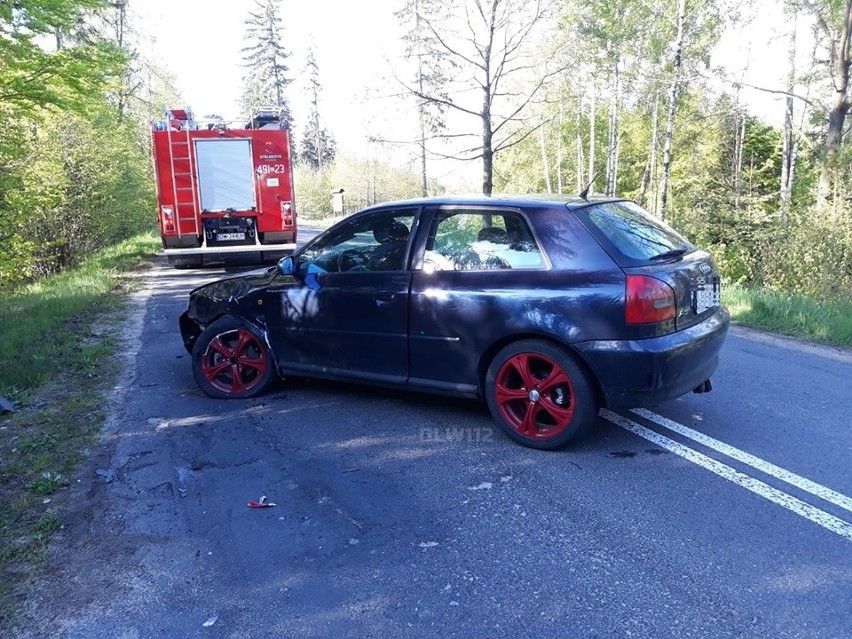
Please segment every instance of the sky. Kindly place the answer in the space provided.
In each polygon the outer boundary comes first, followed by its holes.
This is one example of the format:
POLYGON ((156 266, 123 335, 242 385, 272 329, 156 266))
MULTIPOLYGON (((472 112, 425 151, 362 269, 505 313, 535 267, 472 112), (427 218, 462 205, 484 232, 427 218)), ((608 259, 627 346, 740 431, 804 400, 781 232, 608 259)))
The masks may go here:
MULTIPOLYGON (((399 102, 381 97, 399 92, 399 86, 392 78, 389 61, 402 57, 401 27, 393 14, 403 4, 403 0, 283 0, 284 46, 291 52, 290 75, 295 80, 287 91, 296 126, 306 121, 309 105, 305 68, 308 48, 312 45, 316 52, 323 89, 319 111, 342 152, 357 155, 368 135, 383 134, 392 139, 410 138, 415 121, 413 112, 406 113, 399 102)), ((145 40, 146 51, 167 66, 174 75, 186 103, 198 115, 217 113, 233 120, 240 116, 237 104, 242 85, 241 51, 247 14, 255 5, 254 0, 134 0, 133 6, 138 18, 138 30, 151 36, 145 40)), ((762 86, 781 87, 786 70, 786 18, 778 8, 778 0, 762 0, 759 19, 739 32, 727 32, 712 58, 713 66, 721 64, 735 70, 748 67, 743 80, 762 86)), ((783 117, 783 98, 745 89, 742 96, 752 111, 777 126, 783 117)), ((478 177, 479 167, 473 163, 442 170, 442 178, 467 182, 478 177)))
MULTIPOLYGON (((341 147, 348 150, 361 140, 364 127, 370 126, 376 106, 369 107, 365 86, 380 84, 381 77, 389 74, 388 60, 401 54, 400 28, 393 12, 402 4, 402 0, 372 0, 357 2, 345 0, 284 0, 282 7, 284 47, 291 52, 289 76, 295 80, 287 90, 296 125, 306 120, 308 108, 306 61, 308 48, 314 45, 323 89, 320 111, 341 147)), ((237 106, 245 70, 241 66, 245 20, 255 0, 136 0, 133 6, 138 16, 138 30, 151 35, 149 53, 166 65, 175 76, 186 103, 198 115, 217 113, 229 119, 241 115, 237 106)))

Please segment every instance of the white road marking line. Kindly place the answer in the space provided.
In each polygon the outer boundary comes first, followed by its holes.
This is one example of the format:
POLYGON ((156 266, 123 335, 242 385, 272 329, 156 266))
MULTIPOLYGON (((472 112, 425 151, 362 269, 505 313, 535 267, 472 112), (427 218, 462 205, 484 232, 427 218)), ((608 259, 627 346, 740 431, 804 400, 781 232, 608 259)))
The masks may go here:
POLYGON ((740 472, 724 464, 611 411, 603 409, 600 415, 609 421, 718 475, 823 527, 832 532, 852 541, 852 524, 851 524, 750 476, 740 472))
POLYGON ((786 470, 762 459, 696 431, 672 420, 656 414, 649 410, 640 408, 631 411, 657 424, 752 467, 848 511, 852 513, 852 498, 842 494, 806 478, 786 470))

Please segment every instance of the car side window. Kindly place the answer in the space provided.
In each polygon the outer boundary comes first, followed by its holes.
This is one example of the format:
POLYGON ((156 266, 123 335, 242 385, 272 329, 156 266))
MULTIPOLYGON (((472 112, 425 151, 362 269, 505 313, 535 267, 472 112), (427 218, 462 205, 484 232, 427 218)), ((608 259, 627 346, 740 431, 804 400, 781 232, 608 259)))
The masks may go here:
POLYGON ((546 268, 546 261, 532 234, 526 221, 520 214, 513 212, 473 211, 454 210, 439 212, 436 216, 426 247, 422 270, 430 272, 442 270, 500 270, 546 268))
POLYGON ((298 272, 329 272, 333 273, 367 271, 397 271, 403 269, 406 250, 414 218, 414 212, 409 210, 385 211, 360 217, 342 225, 298 256, 298 272))

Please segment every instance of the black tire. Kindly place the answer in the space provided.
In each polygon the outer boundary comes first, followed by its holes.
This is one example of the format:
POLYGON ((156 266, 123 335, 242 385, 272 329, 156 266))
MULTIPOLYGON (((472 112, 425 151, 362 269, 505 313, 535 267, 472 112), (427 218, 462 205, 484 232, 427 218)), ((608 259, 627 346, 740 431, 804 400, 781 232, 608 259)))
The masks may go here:
POLYGON ((277 376, 274 358, 261 331, 250 323, 232 316, 225 316, 210 324, 199 336, 192 347, 192 364, 194 376, 200 388, 212 398, 249 398, 263 393, 277 376))
POLYGON ((597 420, 598 407, 590 375, 565 348, 545 340, 531 339, 511 343, 498 352, 490 364, 485 378, 485 396, 493 417, 504 432, 514 441, 528 447, 545 450, 559 449, 583 436, 597 420))
POLYGON ((175 269, 180 269, 201 268, 203 265, 203 258, 199 256, 200 257, 194 258, 174 258, 174 261, 172 263, 175 269))

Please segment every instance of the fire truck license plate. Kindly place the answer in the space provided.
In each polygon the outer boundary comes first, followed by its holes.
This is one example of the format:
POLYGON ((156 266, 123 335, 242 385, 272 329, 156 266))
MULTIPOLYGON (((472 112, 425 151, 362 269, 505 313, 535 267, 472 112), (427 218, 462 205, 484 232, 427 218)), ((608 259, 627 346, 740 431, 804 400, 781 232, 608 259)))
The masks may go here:
POLYGON ((217 241, 240 241, 245 240, 245 233, 221 233, 216 236, 217 241))
POLYGON ((696 313, 700 314, 707 310, 720 304, 720 286, 719 279, 715 279, 702 283, 698 283, 693 290, 693 307, 696 313))

